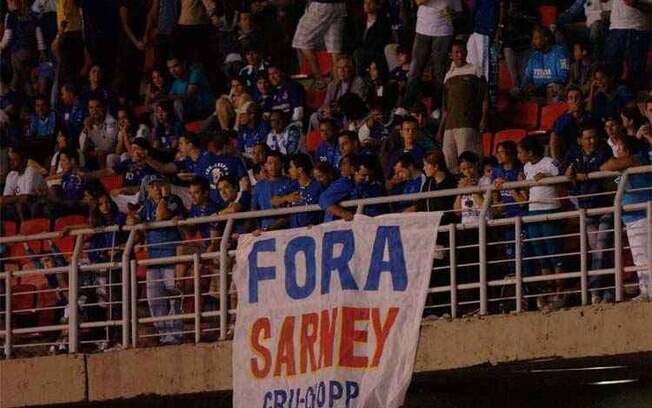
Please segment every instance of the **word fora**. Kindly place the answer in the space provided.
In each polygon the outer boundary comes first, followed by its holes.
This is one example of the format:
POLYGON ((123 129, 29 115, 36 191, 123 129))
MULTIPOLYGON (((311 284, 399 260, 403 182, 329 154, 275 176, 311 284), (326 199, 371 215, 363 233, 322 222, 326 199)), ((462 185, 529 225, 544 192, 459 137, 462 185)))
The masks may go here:
POLYGON ((270 319, 266 317, 258 318, 251 326, 249 341, 253 356, 250 360, 250 370, 253 378, 264 379, 271 374, 275 377, 312 373, 331 367, 335 364, 340 368, 363 369, 379 367, 385 345, 400 310, 398 307, 391 307, 382 313, 380 308, 364 308, 344 306, 312 313, 306 313, 299 316, 285 316, 278 332, 273 330, 270 319), (356 343, 358 352, 368 348, 370 353, 366 355, 355 354, 356 343), (271 337, 277 339, 275 344, 269 345, 271 337), (357 329, 357 325, 366 329, 357 329), (339 340, 336 348, 335 339, 339 340))
MULTIPOLYGON (((368 291, 379 291, 381 273, 390 273, 394 291, 405 291, 408 284, 408 277, 399 226, 380 226, 376 233, 363 290, 368 291), (387 249, 388 259, 384 258, 387 249)), ((285 277, 284 281, 286 294, 292 299, 297 300, 308 298, 316 290, 317 282, 316 242, 312 236, 297 236, 286 244, 284 256, 285 277), (300 253, 305 261, 305 282, 301 285, 297 279, 298 271, 296 260, 300 253)), ((330 293, 332 272, 337 272, 343 290, 360 290, 359 283, 355 280, 349 264, 355 253, 355 240, 353 231, 348 229, 326 232, 322 239, 320 289, 322 295, 330 293), (341 247, 341 253, 335 256, 335 246, 341 247)), ((256 241, 248 256, 249 273, 248 280, 248 302, 253 305, 259 301, 259 282, 277 279, 276 266, 258 266, 258 254, 276 252, 276 238, 256 241)))
POLYGON ((323 381, 311 386, 304 390, 301 388, 295 388, 287 390, 279 389, 265 393, 262 408, 322 408, 324 407, 333 408, 338 401, 343 400, 345 408, 349 408, 352 401, 359 396, 359 383, 351 381, 342 382, 331 380, 327 384, 323 381))

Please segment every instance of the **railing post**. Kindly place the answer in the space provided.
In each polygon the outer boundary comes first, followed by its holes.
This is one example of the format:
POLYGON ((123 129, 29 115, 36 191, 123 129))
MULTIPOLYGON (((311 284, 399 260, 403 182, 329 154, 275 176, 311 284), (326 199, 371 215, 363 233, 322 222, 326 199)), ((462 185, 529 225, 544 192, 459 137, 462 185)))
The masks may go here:
POLYGON ((522 312, 523 294, 523 278, 522 274, 523 268, 523 253, 522 230, 522 216, 517 216, 515 223, 515 243, 514 241, 515 249, 515 292, 516 310, 517 314, 522 312))
POLYGON ((448 226, 449 228, 448 232, 449 236, 449 258, 450 280, 450 292, 451 314, 451 318, 457 318, 457 287, 456 274, 457 269, 456 250, 455 252, 456 244, 456 226, 453 222, 448 226))
POLYGON ((121 258, 122 282, 121 288, 122 294, 122 344, 123 348, 127 348, 129 344, 130 335, 129 337, 130 321, 130 308, 131 291, 130 286, 131 281, 130 276, 131 276, 130 259, 136 234, 136 230, 131 229, 121 258))
POLYGON ((79 261, 83 240, 83 234, 81 234, 76 236, 76 238, 69 268, 68 290, 69 294, 68 302, 69 312, 68 330, 69 348, 69 353, 77 353, 78 349, 79 341, 78 333, 79 335, 79 304, 78 300, 79 290, 79 261))
POLYGON ((138 293, 137 270, 137 262, 135 259, 130 261, 130 294, 131 320, 131 344, 133 348, 137 348, 138 330, 138 315, 137 311, 138 293))
POLYGON ((201 294, 200 287, 200 256, 198 252, 193 253, 193 278, 194 300, 194 317, 195 343, 199 343, 201 336, 201 321, 200 298, 201 294))
POLYGON ((623 260, 623 245, 622 236, 623 228, 622 215, 623 211, 622 204, 622 200, 629 175, 626 170, 621 177, 620 183, 618 183, 618 187, 614 201, 614 242, 615 290, 615 299, 617 303, 623 300, 623 271, 624 267, 623 260))
POLYGON ((479 282, 480 286, 479 290, 480 310, 480 315, 486 315, 488 311, 487 286, 487 226, 486 217, 491 201, 493 191, 492 187, 484 193, 484 198, 479 217, 478 234, 479 268, 479 282))
POLYGON ((222 234, 220 245, 220 286, 219 290, 220 302, 220 340, 226 339, 226 335, 228 322, 228 300, 227 273, 229 241, 234 222, 233 218, 229 218, 222 234))
POLYGON ((580 263, 581 281, 580 279, 581 287, 581 305, 588 305, 588 249, 587 240, 586 217, 586 210, 582 208, 579 210, 580 234, 580 263))
POLYGON ((11 317, 12 311, 12 298, 11 275, 11 270, 5 270, 5 284, 6 288, 5 295, 5 335, 4 354, 7 359, 11 358, 12 350, 12 321, 11 317))

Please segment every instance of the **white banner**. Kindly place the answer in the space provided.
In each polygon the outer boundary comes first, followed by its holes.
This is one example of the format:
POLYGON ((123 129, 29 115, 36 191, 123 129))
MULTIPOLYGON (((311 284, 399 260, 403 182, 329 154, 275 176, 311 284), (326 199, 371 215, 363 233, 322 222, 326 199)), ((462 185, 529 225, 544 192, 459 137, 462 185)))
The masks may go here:
POLYGON ((244 236, 239 241, 234 279, 239 292, 233 349, 234 408, 313 408, 330 407, 389 408, 401 406, 411 379, 421 319, 432 266, 440 213, 411 213, 376 217, 356 216, 353 222, 338 221, 307 228, 263 233, 260 237, 244 236))

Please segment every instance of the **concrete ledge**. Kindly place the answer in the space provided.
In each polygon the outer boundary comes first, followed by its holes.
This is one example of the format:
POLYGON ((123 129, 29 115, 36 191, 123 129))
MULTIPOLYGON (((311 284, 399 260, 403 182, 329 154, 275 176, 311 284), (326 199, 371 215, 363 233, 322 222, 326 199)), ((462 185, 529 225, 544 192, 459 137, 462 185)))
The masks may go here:
POLYGON ((652 351, 652 303, 622 303, 582 307, 545 314, 537 312, 469 318, 452 321, 423 322, 415 366, 415 373, 470 367, 485 364, 495 365, 501 363, 542 359, 596 357, 652 351))
POLYGON ((85 357, 81 355, 63 355, 29 359, 0 361, 0 407, 20 407, 38 405, 72 403, 87 401, 87 397, 85 357))
POLYGON ((232 389, 232 380, 231 341, 206 344, 192 344, 144 349, 135 349, 108 353, 88 355, 88 395, 90 401, 101 401, 115 399, 124 399, 148 395, 173 395, 223 391, 232 389))
MULTIPOLYGON (((501 315, 444 321, 424 322, 421 333, 414 373, 422 374, 489 365, 549 359, 576 359, 652 352, 652 303, 624 303, 616 305, 605 305, 577 308, 546 314, 535 312, 512 315, 501 315)), ((168 396, 229 391, 232 383, 231 342, 216 343, 129 350, 101 354, 47 357, 0 362, 0 407, 12 407, 126 399, 152 395, 168 396)))

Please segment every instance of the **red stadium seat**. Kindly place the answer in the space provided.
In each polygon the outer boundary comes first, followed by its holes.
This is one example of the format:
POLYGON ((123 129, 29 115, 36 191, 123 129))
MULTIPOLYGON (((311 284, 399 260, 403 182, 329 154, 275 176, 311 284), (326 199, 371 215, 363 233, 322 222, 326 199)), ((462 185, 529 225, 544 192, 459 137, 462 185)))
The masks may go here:
POLYGON ((12 236, 17 234, 17 225, 15 222, 11 221, 3 221, 2 228, 2 236, 12 236))
MULTIPOLYGON (((329 53, 324 50, 314 52, 322 76, 328 76, 331 71, 332 59, 329 53)), ((309 65, 303 56, 300 61, 300 74, 308 77, 312 76, 312 72, 309 65)))
POLYGON ((502 142, 507 141, 512 141, 518 144, 525 136, 526 138, 527 132, 523 129, 508 129, 497 132, 494 136, 493 145, 493 152, 495 153, 497 145, 502 142))
MULTIPOLYGON (((22 222, 20 228, 20 234, 27 235, 32 235, 51 231, 50 230, 50 220, 45 218, 37 218, 35 219, 27 220, 22 222)), ((34 253, 40 253, 42 250, 42 241, 30 241, 29 245, 31 249, 34 253)))
POLYGON ((487 157, 492 155, 493 138, 493 134, 490 132, 486 132, 482 134, 483 156, 487 157))
POLYGON ((428 111, 428 112, 432 112, 434 103, 434 101, 432 97, 425 97, 421 99, 421 101, 426 107, 428 111))
POLYGON ((521 128, 527 130, 532 130, 538 127, 539 106, 533 102, 529 102, 527 103, 521 103, 514 105, 509 112, 509 116, 511 117, 510 123, 513 128, 521 128))
POLYGON ((191 133, 198 133, 201 128, 202 124, 202 121, 194 121, 186 124, 185 127, 186 130, 191 133))
POLYGON ((115 176, 110 176, 101 178, 101 182, 105 189, 105 190, 109 192, 114 189, 121 188, 123 185, 123 176, 119 175, 113 175, 115 176))
POLYGON ((541 118, 540 129, 547 132, 547 131, 551 130, 557 118, 567 110, 567 106, 566 103, 557 103, 544 106, 541 111, 541 118))
POLYGON ((308 89, 306 92, 306 103, 309 108, 313 111, 317 111, 323 104, 326 97, 326 90, 308 89))
POLYGON ((35 285, 18 283, 13 285, 11 289, 12 293, 11 299, 12 317, 12 327, 17 328, 34 326, 37 319, 37 314, 34 310, 37 305, 37 294, 29 292, 35 292, 37 289, 35 285))
POLYGON ((548 27, 553 24, 554 24, 557 18, 558 14, 558 10, 556 6, 547 5, 539 6, 540 22, 542 26, 548 27))
POLYGON ((514 86, 514 81, 510 74, 505 61, 501 61, 499 66, 498 87, 499 90, 508 91, 514 86))
POLYGON ((145 105, 138 105, 140 106, 135 106, 132 110, 133 115, 138 118, 140 118, 145 115, 149 112, 149 107, 145 105))
MULTIPOLYGON (((86 224, 86 218, 82 216, 76 215, 72 215, 61 217, 55 220, 54 231, 60 231, 69 226, 82 225, 86 224)), ((75 236, 66 236, 61 238, 54 240, 54 242, 58 249, 63 253, 69 253, 73 251, 75 242, 75 236)))
MULTIPOLYGON (((140 245, 136 245, 134 252, 136 260, 143 260, 148 258, 148 253, 147 248, 140 245)), ((138 281, 146 278, 146 267, 142 265, 138 265, 136 273, 138 281)))
POLYGON ((307 135, 306 144, 306 149, 310 152, 314 152, 316 148, 319 144, 321 142, 321 138, 320 133, 318 130, 312 130, 314 131, 310 131, 307 135))

